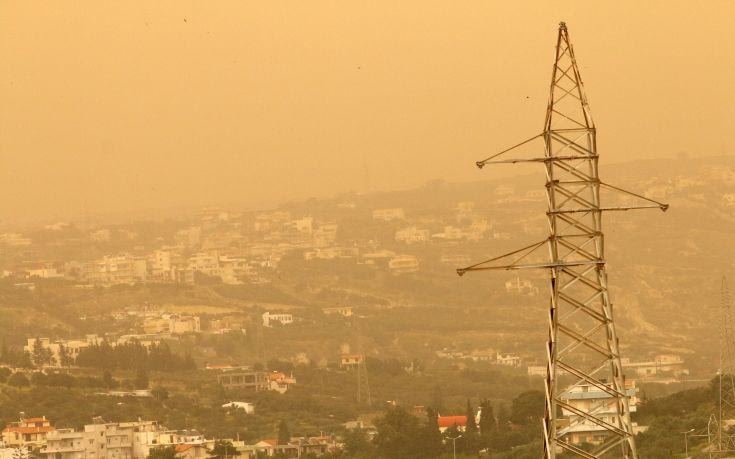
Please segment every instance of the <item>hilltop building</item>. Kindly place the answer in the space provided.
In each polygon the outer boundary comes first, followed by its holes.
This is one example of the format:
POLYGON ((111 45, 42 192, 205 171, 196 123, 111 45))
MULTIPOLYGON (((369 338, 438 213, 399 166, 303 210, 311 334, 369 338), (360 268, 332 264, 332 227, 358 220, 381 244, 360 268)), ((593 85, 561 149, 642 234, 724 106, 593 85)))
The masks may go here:
POLYGON ((268 327, 272 326, 273 322, 277 322, 283 325, 288 325, 293 323, 293 318, 292 314, 282 313, 274 313, 266 312, 262 314, 262 320, 263 326, 268 327))

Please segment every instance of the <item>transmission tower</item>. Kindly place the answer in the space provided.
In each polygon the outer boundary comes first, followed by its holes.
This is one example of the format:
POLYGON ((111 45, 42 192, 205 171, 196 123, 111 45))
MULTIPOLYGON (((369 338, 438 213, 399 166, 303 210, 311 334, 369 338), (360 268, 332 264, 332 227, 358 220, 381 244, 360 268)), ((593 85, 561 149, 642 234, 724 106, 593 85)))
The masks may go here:
POLYGON ((547 216, 550 235, 543 241, 456 271, 461 275, 468 271, 544 268, 550 273, 550 304, 548 320, 546 395, 543 425, 544 435, 544 457, 552 459, 563 452, 582 458, 619 457, 637 459, 630 415, 629 393, 626 389, 613 315, 613 307, 609 298, 604 253, 604 238, 601 225, 603 212, 650 208, 666 210, 669 206, 599 181, 595 129, 566 26, 562 21, 559 26, 549 99, 543 132, 475 164, 481 168, 488 164, 530 162, 543 164, 546 172, 547 216), (544 157, 497 159, 501 155, 523 146, 530 146, 536 139, 543 139, 544 157), (600 190, 611 190, 645 202, 635 205, 601 207, 600 190), (597 404, 580 403, 571 396, 573 389, 583 387, 605 394, 606 402, 597 404), (593 429, 599 440, 591 451, 582 448, 571 439, 576 431, 593 429), (540 254, 546 246, 549 255, 536 264, 528 258, 532 253, 540 254), (562 374, 572 376, 573 384, 563 387, 559 379, 562 374))
POLYGON ((717 412, 711 416, 708 425, 709 452, 711 457, 729 457, 735 450, 735 434, 728 432, 724 421, 735 413, 735 362, 733 326, 729 290, 724 275, 721 284, 721 298, 719 310, 719 338, 719 358, 717 375, 718 385, 718 397, 717 412))

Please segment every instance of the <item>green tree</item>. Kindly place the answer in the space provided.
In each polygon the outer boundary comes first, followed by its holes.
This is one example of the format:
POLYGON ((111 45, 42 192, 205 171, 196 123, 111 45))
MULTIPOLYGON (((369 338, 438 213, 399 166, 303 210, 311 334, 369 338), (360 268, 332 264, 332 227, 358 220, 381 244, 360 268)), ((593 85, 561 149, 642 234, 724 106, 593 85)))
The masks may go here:
POLYGON ((278 444, 286 444, 291 440, 291 435, 288 426, 284 420, 280 420, 278 428, 278 444))
POLYGON ((176 459, 176 451, 174 446, 160 446, 150 449, 147 459, 176 459))

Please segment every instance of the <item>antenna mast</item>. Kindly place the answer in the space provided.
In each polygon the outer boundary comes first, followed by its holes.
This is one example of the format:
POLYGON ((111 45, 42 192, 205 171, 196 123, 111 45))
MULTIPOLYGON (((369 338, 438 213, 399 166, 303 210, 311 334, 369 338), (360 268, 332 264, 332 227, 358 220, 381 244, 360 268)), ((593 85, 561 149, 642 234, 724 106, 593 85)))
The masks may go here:
POLYGON ((630 390, 626 389, 613 315, 613 307, 609 298, 605 265, 602 212, 654 208, 667 210, 667 205, 605 183, 599 180, 596 131, 566 27, 562 21, 559 26, 549 99, 543 132, 475 164, 481 168, 488 164, 530 162, 543 164, 546 172, 549 236, 540 242, 456 271, 461 275, 468 271, 544 268, 550 273, 550 297, 548 340, 546 344, 547 372, 545 383, 544 458, 552 459, 563 452, 588 459, 614 456, 637 459, 629 405, 630 390), (640 205, 618 207, 601 207, 600 189, 618 191, 643 201, 640 205), (496 159, 503 154, 542 138, 544 143, 544 156, 524 159, 496 159), (548 248, 548 262, 521 264, 522 260, 543 247, 548 248), (574 438, 580 432, 594 432, 594 445, 591 451, 574 438), (604 399, 587 400, 575 394, 575 387, 596 392, 604 399), (562 374, 571 376, 573 383, 563 388, 559 379, 562 374))

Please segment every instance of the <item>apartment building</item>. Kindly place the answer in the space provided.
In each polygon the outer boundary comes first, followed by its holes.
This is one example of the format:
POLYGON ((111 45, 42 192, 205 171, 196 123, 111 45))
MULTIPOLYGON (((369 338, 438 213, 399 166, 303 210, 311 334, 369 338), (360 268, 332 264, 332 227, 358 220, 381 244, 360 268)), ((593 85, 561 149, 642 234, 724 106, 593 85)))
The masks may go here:
POLYGON ((90 283, 107 284, 130 284, 146 281, 148 272, 147 267, 147 259, 140 257, 136 257, 126 254, 112 256, 107 256, 92 262, 87 263, 83 265, 83 275, 90 283))
MULTIPOLYGON (((616 423, 617 409, 616 405, 617 399, 611 397, 609 393, 597 387, 587 383, 582 383, 569 388, 559 397, 563 402, 578 410, 588 413, 593 413, 603 421, 615 425, 616 423)), ((563 419, 561 424, 558 428, 558 434, 571 444, 578 445, 583 443, 600 444, 606 440, 608 433, 606 429, 569 410, 562 408, 563 419)), ((629 398, 630 411, 635 413, 637 406, 637 389, 633 380, 627 380, 625 386, 626 394, 629 398)), ((608 383, 608 387, 612 386, 608 383)))

